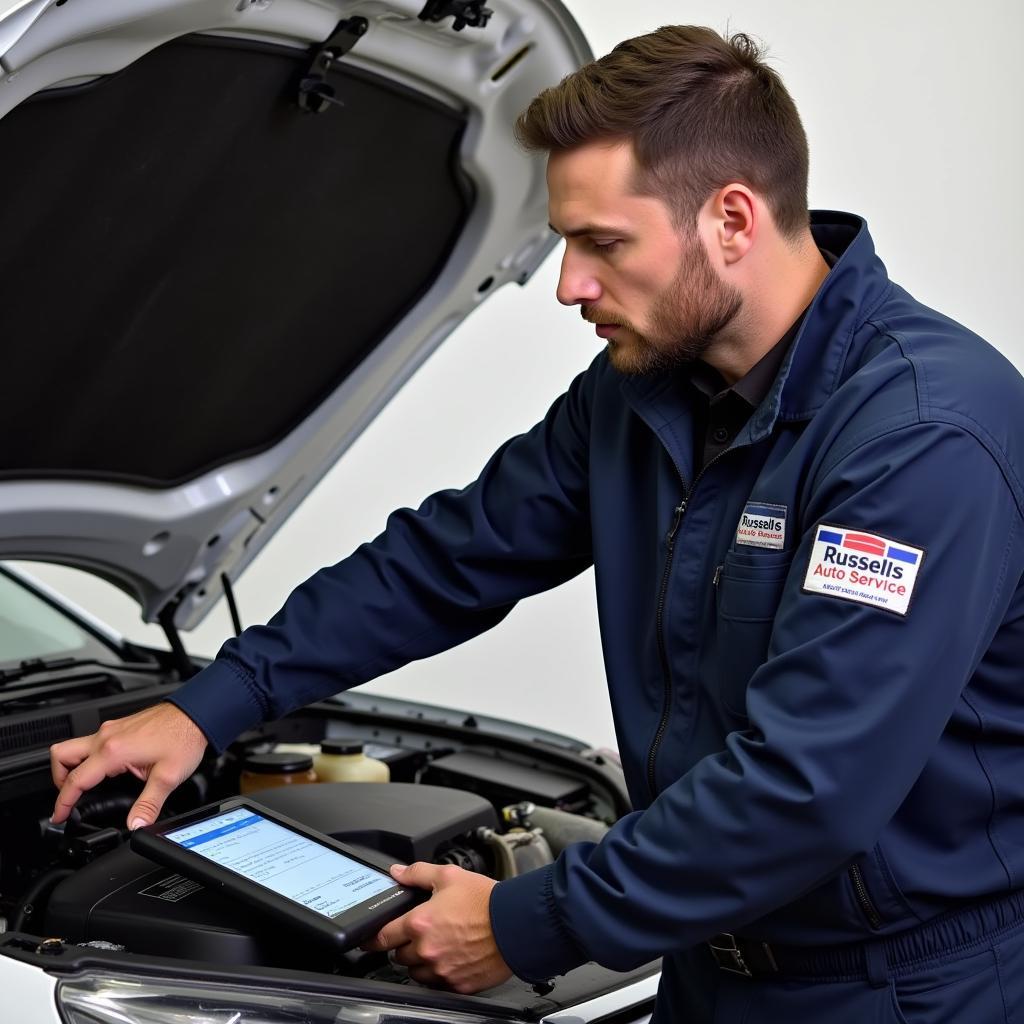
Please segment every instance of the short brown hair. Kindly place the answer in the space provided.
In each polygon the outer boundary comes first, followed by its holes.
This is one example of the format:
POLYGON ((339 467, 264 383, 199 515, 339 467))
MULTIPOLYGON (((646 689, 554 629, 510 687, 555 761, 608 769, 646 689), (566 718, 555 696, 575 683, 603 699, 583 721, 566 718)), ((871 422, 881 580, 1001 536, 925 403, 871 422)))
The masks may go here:
POLYGON ((538 95, 516 122, 515 137, 528 150, 559 151, 600 140, 631 139, 640 171, 637 190, 666 200, 680 227, 692 226, 703 203, 716 189, 737 180, 763 196, 781 233, 793 238, 808 226, 807 194, 808 144, 796 107, 778 74, 764 63, 762 49, 744 33, 724 37, 708 27, 666 26, 651 33, 621 42, 607 55, 584 66, 538 95))

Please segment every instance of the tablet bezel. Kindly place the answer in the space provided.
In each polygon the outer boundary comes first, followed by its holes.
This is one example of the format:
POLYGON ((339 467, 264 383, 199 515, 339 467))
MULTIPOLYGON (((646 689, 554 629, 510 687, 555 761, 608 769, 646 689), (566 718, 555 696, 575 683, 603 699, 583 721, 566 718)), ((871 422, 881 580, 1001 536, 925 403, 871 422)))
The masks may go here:
POLYGON ((335 917, 328 917, 212 861, 166 837, 167 833, 240 808, 248 810, 371 869, 390 877, 388 868, 394 861, 355 850, 325 834, 318 832, 247 797, 236 797, 206 805, 193 811, 132 831, 129 844, 135 852, 201 882, 215 892, 221 892, 246 900, 248 904, 264 910, 270 918, 318 937, 343 952, 374 935, 388 922, 403 914, 430 896, 425 890, 411 889, 395 883, 335 917))

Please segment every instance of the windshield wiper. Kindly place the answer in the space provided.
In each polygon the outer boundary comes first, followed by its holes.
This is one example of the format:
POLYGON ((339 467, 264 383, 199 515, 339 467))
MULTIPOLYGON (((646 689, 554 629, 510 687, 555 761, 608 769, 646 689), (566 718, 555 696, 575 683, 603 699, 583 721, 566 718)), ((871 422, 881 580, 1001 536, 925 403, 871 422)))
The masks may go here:
POLYGON ((78 659, 71 657, 46 659, 38 658, 24 659, 15 667, 4 669, 0 667, 0 686, 32 675, 62 671, 84 667, 98 667, 111 671, 156 672, 164 671, 157 662, 124 662, 115 664, 89 658, 78 659))

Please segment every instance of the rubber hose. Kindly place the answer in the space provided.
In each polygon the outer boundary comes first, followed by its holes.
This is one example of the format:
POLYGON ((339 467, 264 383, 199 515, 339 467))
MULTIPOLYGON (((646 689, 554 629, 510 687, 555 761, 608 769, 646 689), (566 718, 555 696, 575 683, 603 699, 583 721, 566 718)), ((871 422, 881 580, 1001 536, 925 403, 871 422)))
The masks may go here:
POLYGON ((556 858, 564 848, 573 843, 582 841, 599 842, 608 831, 608 826, 601 822, 575 814, 554 809, 537 806, 529 815, 529 826, 541 829, 556 858))
POLYGON ((63 879, 75 873, 75 869, 67 868, 54 868, 38 877, 23 897, 9 930, 13 932, 21 931, 27 918, 33 911, 37 902, 47 896, 52 889, 63 879))

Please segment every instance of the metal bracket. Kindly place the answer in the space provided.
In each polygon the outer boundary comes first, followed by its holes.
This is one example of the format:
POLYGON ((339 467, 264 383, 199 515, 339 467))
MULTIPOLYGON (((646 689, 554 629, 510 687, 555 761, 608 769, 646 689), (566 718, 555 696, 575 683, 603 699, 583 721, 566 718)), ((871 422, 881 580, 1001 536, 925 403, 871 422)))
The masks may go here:
POLYGON ((321 45, 314 57, 309 69, 299 84, 298 104, 305 112, 322 113, 332 105, 344 107, 344 102, 335 96, 335 88, 327 79, 328 74, 365 34, 368 28, 367 18, 357 16, 340 21, 331 36, 321 45))
POLYGON ((485 0, 428 0, 418 17, 421 21, 438 22, 449 16, 454 17, 453 30, 457 32, 468 26, 474 28, 484 28, 494 12, 485 6, 485 0))

